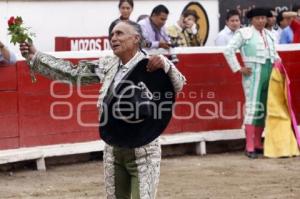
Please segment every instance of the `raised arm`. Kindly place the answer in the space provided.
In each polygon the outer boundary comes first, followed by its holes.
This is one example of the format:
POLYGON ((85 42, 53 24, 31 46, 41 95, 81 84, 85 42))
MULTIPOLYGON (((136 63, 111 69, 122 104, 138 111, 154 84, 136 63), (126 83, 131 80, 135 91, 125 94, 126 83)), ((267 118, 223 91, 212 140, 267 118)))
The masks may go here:
POLYGON ((37 51, 33 45, 29 45, 25 43, 20 45, 21 54, 26 57, 29 61, 32 70, 36 72, 41 74, 46 77, 55 80, 66 80, 72 82, 72 83, 87 84, 99 82, 99 76, 96 75, 95 71, 98 67, 98 61, 80 61, 78 65, 75 65, 68 61, 56 58, 50 55, 37 51))

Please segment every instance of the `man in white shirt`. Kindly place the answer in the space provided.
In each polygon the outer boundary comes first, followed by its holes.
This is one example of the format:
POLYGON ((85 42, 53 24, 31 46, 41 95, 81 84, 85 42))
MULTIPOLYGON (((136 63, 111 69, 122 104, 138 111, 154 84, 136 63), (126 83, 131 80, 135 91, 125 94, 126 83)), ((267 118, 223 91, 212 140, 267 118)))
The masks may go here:
POLYGON ((267 22, 265 28, 268 30, 274 35, 275 39, 275 43, 278 44, 279 44, 279 38, 277 36, 278 33, 277 32, 274 28, 276 24, 276 19, 278 14, 276 13, 275 9, 271 8, 270 10, 269 8, 270 16, 271 17, 267 17, 267 22))
POLYGON ((277 26, 278 28, 277 27, 276 39, 278 42, 279 44, 280 42, 280 40, 283 29, 285 29, 289 24, 287 18, 284 18, 283 15, 284 12, 288 12, 286 10, 282 10, 284 11, 279 12, 276 19, 277 26))
POLYGON ((224 28, 217 36, 215 43, 216 46, 226 46, 233 36, 236 30, 238 30, 240 27, 241 26, 240 15, 239 11, 235 10, 231 10, 227 13, 226 20, 226 24, 224 28))

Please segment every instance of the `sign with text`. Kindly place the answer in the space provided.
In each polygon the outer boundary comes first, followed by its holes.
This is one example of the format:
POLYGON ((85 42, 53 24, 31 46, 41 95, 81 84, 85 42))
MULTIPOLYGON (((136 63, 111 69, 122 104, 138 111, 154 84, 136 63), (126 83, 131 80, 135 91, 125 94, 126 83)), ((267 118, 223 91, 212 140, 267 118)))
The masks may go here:
POLYGON ((105 50, 109 50, 110 48, 109 41, 107 36, 102 36, 100 37, 55 37, 55 51, 87 51, 100 50, 98 51, 105 50))

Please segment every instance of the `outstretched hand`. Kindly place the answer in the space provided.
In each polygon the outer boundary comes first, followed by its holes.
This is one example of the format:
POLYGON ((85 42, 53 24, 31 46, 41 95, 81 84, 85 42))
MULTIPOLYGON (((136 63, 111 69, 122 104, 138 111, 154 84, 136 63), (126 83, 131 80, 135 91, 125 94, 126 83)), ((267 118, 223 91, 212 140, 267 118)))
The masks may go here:
POLYGON ((20 44, 20 48, 19 48, 21 53, 23 57, 29 60, 31 60, 36 52, 37 51, 33 44, 30 44, 26 42, 20 44))

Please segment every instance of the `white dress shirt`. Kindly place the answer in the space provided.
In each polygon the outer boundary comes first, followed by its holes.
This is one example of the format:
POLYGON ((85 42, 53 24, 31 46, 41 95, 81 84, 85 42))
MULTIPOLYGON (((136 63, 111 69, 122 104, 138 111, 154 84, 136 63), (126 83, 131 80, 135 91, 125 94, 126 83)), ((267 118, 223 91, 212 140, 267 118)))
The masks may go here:
POLYGON ((275 39, 276 44, 279 44, 280 42, 281 32, 282 34, 283 29, 280 27, 279 26, 277 30, 276 31, 276 35, 275 33, 276 41, 275 39))
POLYGON ((226 25, 223 30, 219 32, 216 39, 215 40, 215 45, 218 46, 226 46, 232 38, 234 34, 234 32, 226 25))

